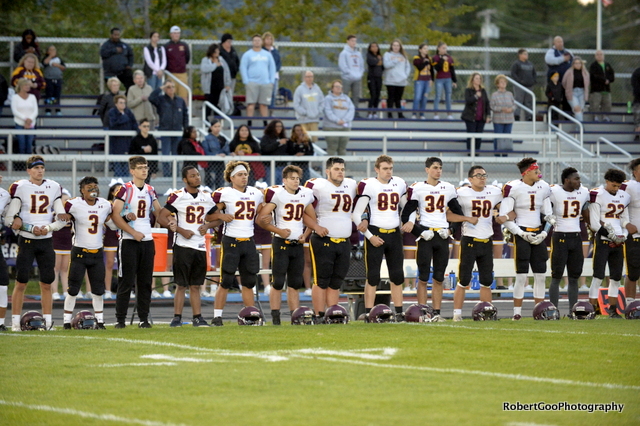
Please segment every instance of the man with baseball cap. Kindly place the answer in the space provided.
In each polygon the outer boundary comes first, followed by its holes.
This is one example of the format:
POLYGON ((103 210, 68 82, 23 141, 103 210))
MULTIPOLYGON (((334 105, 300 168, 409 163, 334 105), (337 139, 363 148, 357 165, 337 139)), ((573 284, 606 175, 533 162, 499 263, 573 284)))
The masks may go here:
MULTIPOLYGON (((179 26, 173 25, 170 30, 170 40, 165 46, 167 58, 167 63, 166 70, 175 76, 175 78, 188 85, 187 65, 190 60, 190 51, 187 44, 180 40, 181 34, 181 30, 179 26)), ((184 99, 188 106, 188 92, 182 85, 176 82, 176 94, 184 99)))

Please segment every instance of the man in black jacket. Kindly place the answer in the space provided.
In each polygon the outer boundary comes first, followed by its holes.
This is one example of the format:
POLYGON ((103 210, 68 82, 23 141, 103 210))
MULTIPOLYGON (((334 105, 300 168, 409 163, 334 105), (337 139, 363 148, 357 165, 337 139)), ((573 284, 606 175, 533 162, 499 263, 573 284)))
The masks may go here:
POLYGON ((631 77, 631 81, 633 96, 633 107, 634 121, 635 131, 636 135, 634 141, 640 141, 640 67, 635 69, 631 77))
POLYGON ((133 51, 129 45, 120 40, 120 34, 121 32, 119 28, 112 28, 110 34, 110 38, 101 46, 100 53, 103 63, 104 77, 105 81, 112 77, 117 77, 124 85, 127 90, 133 83, 132 69, 134 60, 133 57, 133 51))
MULTIPOLYGON (((164 85, 159 88, 154 90, 149 97, 149 101, 156 107, 159 119, 159 130, 183 131, 188 125, 189 113, 184 100, 175 94, 175 83, 169 79, 164 85)), ((177 155, 177 148, 181 138, 179 137, 166 137, 162 137, 161 148, 162 155, 177 155)), ((171 175, 172 171, 171 163, 163 163, 163 176, 167 177, 171 175)))
POLYGON ((222 35, 220 44, 221 48, 220 50, 220 54, 227 63, 228 65, 232 81, 231 86, 231 91, 232 97, 235 90, 236 81, 236 77, 239 69, 240 61, 238 56, 235 50, 232 45, 233 37, 230 33, 226 33, 222 35))
POLYGON ((595 61, 590 65, 589 70, 591 85, 591 90, 589 102, 591 107, 591 110, 594 114, 594 120, 598 121, 602 120, 606 122, 610 121, 609 117, 604 114, 611 111, 611 94, 610 85, 615 79, 615 74, 613 69, 610 64, 604 61, 604 54, 602 50, 597 50, 595 54, 595 61), (599 112, 603 113, 602 115, 599 112))
MULTIPOLYGON (((510 73, 512 79, 531 91, 536 82, 536 71, 534 66, 528 59, 528 53, 526 49, 518 49, 518 59, 512 64, 510 73)), ((521 89, 514 85, 514 97, 516 101, 524 105, 532 110, 536 107, 532 107, 532 97, 521 89)), ((526 122, 532 119, 531 113, 526 112, 519 107, 514 119, 520 122, 520 117, 524 116, 526 122)))

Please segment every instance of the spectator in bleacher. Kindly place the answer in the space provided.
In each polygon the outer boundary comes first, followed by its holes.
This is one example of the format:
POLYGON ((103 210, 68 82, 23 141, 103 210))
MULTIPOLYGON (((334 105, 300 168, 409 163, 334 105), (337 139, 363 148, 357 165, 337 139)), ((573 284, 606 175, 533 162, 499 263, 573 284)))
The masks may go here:
POLYGON ((11 80, 12 86, 16 87, 18 80, 24 78, 32 82, 29 93, 33 94, 38 101, 40 100, 42 90, 46 88, 46 81, 40 67, 39 61, 36 55, 32 53, 26 53, 21 59, 13 73, 11 80))
MULTIPOLYGON (((109 126, 109 130, 138 130, 137 122, 133 113, 127 106, 127 98, 123 95, 116 95, 114 98, 115 107, 110 109, 108 113, 109 126)), ((131 136, 111 136, 109 143, 109 154, 116 155, 121 155, 126 154, 130 144, 131 136)), ((127 172, 127 163, 123 162, 111 162, 111 168, 114 172, 114 176, 126 176, 127 172)))
MULTIPOLYGON (((534 66, 528 59, 528 51, 522 48, 518 50, 518 59, 512 64, 510 74, 512 79, 531 91, 536 82, 537 74, 534 66)), ((524 105, 533 111, 535 107, 532 104, 532 97, 521 89, 516 86, 514 89, 514 97, 516 101, 524 105)), ((532 114, 521 109, 515 116, 515 121, 520 121, 521 116, 526 121, 532 120, 532 114)))
MULTIPOLYGON (((304 73, 304 80, 295 90, 293 98, 293 106, 297 120, 306 131, 317 131, 319 128, 319 122, 322 115, 324 103, 324 97, 322 91, 318 85, 314 83, 314 75, 312 71, 308 70, 304 73)), ((314 137, 314 141, 317 141, 317 137, 314 137)))
MULTIPOLYGON (((501 74, 495 78, 494 83, 497 89, 491 96, 490 105, 493 115, 493 125, 494 133, 499 133, 510 134, 515 120, 514 114, 515 108, 515 101, 512 93, 506 90, 508 82, 505 75, 501 74)), ((494 150, 509 151, 513 150, 513 139, 500 139, 496 138, 494 141, 494 150)), ((501 156, 499 153, 494 156, 501 156)), ((506 152, 502 156, 507 156, 506 152)))
MULTIPOLYGON (((559 80, 559 74, 560 73, 556 72, 551 75, 545 91, 548 101, 548 108, 554 106, 557 108, 562 109, 563 102, 564 98, 564 90, 560 81, 559 80)), ((552 120, 554 121, 558 119, 558 114, 556 111, 552 111, 552 120)))
MULTIPOLYGON (((231 155, 230 148, 230 144, 225 137, 221 134, 222 124, 219 120, 213 118, 209 129, 209 133, 202 142, 202 146, 207 156, 215 156, 226 157, 227 155, 231 155)), ((225 163, 214 161, 208 164, 205 174, 205 185, 211 188, 218 188, 224 186, 224 171, 225 163)))
POLYGON ((611 112, 611 90, 610 85, 615 79, 615 72, 611 65, 604 60, 604 54, 602 50, 597 50, 595 54, 595 60, 590 66, 589 71, 591 86, 590 102, 591 112, 594 112, 594 121, 601 121, 610 122, 609 117, 605 114, 598 114, 611 112))
MULTIPOLYGON (((177 154, 180 155, 191 156, 198 155, 205 156, 205 150, 197 139, 198 135, 197 129, 193 126, 187 126, 184 131, 182 139, 179 144, 177 150, 178 150, 177 154)), ((190 166, 200 167, 201 168, 206 169, 208 163, 204 161, 184 161, 183 167, 190 166)))
MULTIPOLYGON (((545 62, 548 66, 547 75, 548 79, 554 72, 558 72, 560 81, 562 83, 564 75, 569 68, 570 70, 574 58, 570 51, 564 48, 564 42, 562 37, 556 36, 553 40, 553 46, 545 53, 545 62)), ((571 113, 572 109, 567 100, 566 94, 564 93, 562 103, 562 110, 571 113)))
POLYGON ((100 53, 103 63, 104 78, 108 81, 112 77, 117 77, 123 84, 126 89, 133 84, 132 73, 132 69, 134 61, 133 51, 129 45, 120 40, 121 32, 119 28, 115 27, 110 30, 110 39, 101 45, 100 53))
MULTIPOLYGON (((380 99, 380 95, 382 87, 382 77, 384 68, 382 55, 378 44, 374 42, 369 44, 367 52, 367 60, 368 70, 367 81, 370 94, 368 108, 372 109, 379 108, 380 99)), ((372 119, 377 115, 373 112, 370 112, 367 118, 372 119)))
POLYGON ((240 62, 239 58, 235 50, 232 45, 233 41, 233 37, 230 33, 226 33, 222 35, 220 45, 221 48, 220 53, 221 56, 226 62, 229 67, 231 78, 231 89, 232 96, 235 91, 236 79, 237 74, 239 70, 240 62))
MULTIPOLYGON (((156 107, 158 118, 159 130, 183 131, 188 125, 189 120, 187 107, 184 100, 180 97, 176 95, 176 88, 175 84, 172 80, 168 80, 159 88, 154 90, 149 97, 149 101, 156 107)), ((177 148, 181 138, 179 137, 168 137, 162 137, 161 149, 163 155, 177 155, 177 148)), ((172 172, 172 163, 165 162, 163 165, 163 176, 166 177, 170 176, 172 172)))
MULTIPOLYGON (((261 153, 259 143, 256 141, 247 125, 241 125, 237 130, 229 146, 230 152, 239 156, 257 156, 261 153)), ((252 185, 258 180, 266 178, 266 174, 263 163, 253 161, 255 162, 249 162, 251 169, 249 173, 249 184, 252 185)))
MULTIPOLYGON (((146 118, 142 118, 138 123, 138 134, 129 142, 128 154, 132 155, 153 156, 158 155, 158 145, 157 141, 153 135, 149 133, 151 129, 151 122, 146 118)), ((147 183, 153 178, 157 177, 158 169, 158 161, 150 161, 148 164, 149 168, 149 172, 147 180, 147 183)))
MULTIPOLYGON (((413 65, 415 68, 414 79, 414 94, 413 109, 420 111, 420 119, 426 119, 424 112, 426 109, 428 98, 431 87, 431 83, 434 79, 435 73, 431 63, 432 60, 428 53, 429 49, 427 42, 419 45, 418 54, 413 57, 413 65)), ((413 120, 417 118, 415 111, 412 116, 413 120)))
POLYGON ((265 32, 262 36, 263 45, 263 49, 271 53, 273 57, 275 65, 275 76, 273 90, 272 94, 271 107, 275 106, 275 98, 278 92, 279 80, 279 72, 282 66, 281 59, 278 49, 274 45, 274 35, 270 32, 265 32))
MULTIPOLYGON (((268 109, 271 101, 275 76, 275 62, 272 55, 262 48, 262 37, 257 34, 252 37, 252 48, 243 54, 240 64, 240 71, 246 92, 247 117, 253 117, 256 103, 259 104, 260 113, 262 117, 268 117, 270 113, 268 109)), ((249 126, 251 126, 251 120, 249 120, 249 126)), ((264 123, 266 127, 266 119, 264 123)))
MULTIPOLYGON (((35 129, 36 120, 38 115, 38 105, 36 97, 30 93, 32 82, 24 78, 17 80, 16 92, 11 99, 11 109, 13 114, 15 125, 15 129, 35 129)), ((35 135, 16 135, 18 146, 17 154, 28 154, 32 153, 34 139, 35 135)))
MULTIPOLYGON (((491 118, 490 114, 491 112, 490 102, 487 93, 484 88, 482 75, 475 71, 470 77, 465 93, 465 106, 461 116, 466 125, 467 133, 482 133, 484 130, 485 123, 489 123, 491 118)), ((475 138, 475 151, 479 150, 483 139, 475 138)), ((467 150, 471 150, 471 138, 467 138, 467 150)))
MULTIPOLYGON (((328 131, 350 131, 355 114, 355 107, 351 100, 344 92, 341 80, 334 80, 331 87, 331 91, 327 95, 324 100, 324 111, 323 130, 328 131)), ((327 136, 325 138, 327 145, 327 155, 346 155, 346 147, 349 141, 349 136, 327 136)))
MULTIPOLYGON (((302 124, 295 124, 291 131, 291 136, 287 143, 287 155, 304 156, 314 156, 314 151, 313 144, 310 138, 302 124)), ((293 162, 290 164, 300 167, 303 171, 303 176, 301 176, 301 182, 306 182, 310 177, 309 166, 309 162, 293 162)))
POLYGON ((454 119, 451 113, 451 101, 452 89, 457 87, 457 80, 453 58, 449 55, 447 49, 448 47, 446 43, 440 41, 437 46, 437 51, 433 58, 432 65, 436 75, 435 85, 436 83, 436 93, 434 103, 434 109, 436 112, 434 116, 436 120, 440 118, 438 114, 440 100, 444 91, 447 112, 449 121, 454 119))
MULTIPOLYGON (((265 129, 260 142, 260 148, 263 156, 277 156, 288 155, 287 150, 287 143, 288 139, 286 134, 286 130, 281 120, 272 120, 265 129)), ((276 162, 275 165, 276 169, 275 176, 275 184, 278 185, 282 184, 282 171, 287 164, 287 162, 276 162)), ((266 177, 269 182, 270 179, 270 163, 265 161, 266 171, 266 177)))
MULTIPOLYGON (((388 52, 384 53, 383 60, 384 66, 383 81, 387 88, 388 96, 388 108, 393 108, 402 109, 401 103, 405 87, 408 83, 408 79, 411 72, 411 67, 403 47, 399 39, 395 39, 391 44, 388 52)), ((402 112, 398 112, 398 118, 405 118, 402 112)), ((392 119, 392 114, 390 111, 387 116, 392 119)))
MULTIPOLYGON (((229 67, 224 58, 220 57, 220 46, 214 43, 209 46, 205 56, 201 61, 200 67, 201 75, 201 87, 207 101, 217 107, 219 106, 220 97, 223 90, 231 91, 231 75, 229 67)), ((213 114, 213 111, 207 111, 206 118, 213 114)))
POLYGON ((164 71, 167 65, 167 55, 164 46, 158 45, 160 37, 159 33, 156 30, 150 33, 150 43, 142 49, 145 62, 143 69, 148 83, 154 90, 162 85, 162 81, 164 76, 164 71))
POLYGON ((22 38, 21 42, 15 45, 14 50, 13 58, 16 63, 19 63, 23 56, 28 53, 31 53, 36 55, 39 59, 41 55, 39 48, 39 44, 36 40, 36 35, 34 31, 30 29, 25 29, 22 34, 22 38))
MULTIPOLYGON (((186 85, 188 85, 187 65, 190 61, 190 53, 189 46, 184 42, 180 40, 181 34, 181 28, 175 25, 170 28, 170 40, 165 46, 167 59, 166 70, 173 74, 176 78, 186 85)), ((184 100, 187 105, 188 103, 188 92, 186 88, 176 82, 176 94, 184 100)))
MULTIPOLYGON (((47 50, 47 56, 43 59, 44 71, 44 76, 46 85, 45 96, 45 104, 49 106, 59 106, 61 96, 63 81, 63 72, 66 68, 64 61, 58 56, 56 47, 52 45, 47 50)), ((46 108, 46 115, 51 115, 51 108, 46 108)), ((60 109, 56 108, 56 115, 62 115, 60 109)))
POLYGON ((339 67, 341 72, 342 84, 344 84, 344 93, 350 95, 354 108, 357 108, 361 95, 361 80, 364 73, 364 61, 360 52, 356 49, 357 39, 355 35, 348 35, 345 47, 339 56, 339 67))
POLYGON ((146 83, 144 72, 140 70, 136 70, 133 75, 134 77, 134 85, 128 88, 127 95, 127 104, 135 116, 137 122, 145 118, 149 121, 152 129, 155 129, 155 115, 154 108, 149 99, 149 97, 153 90, 151 86, 146 83))
POLYGON ((0 117, 2 114, 2 110, 6 101, 8 98, 9 90, 9 86, 3 74, 0 74, 0 117))
POLYGON ((562 84, 566 99, 571 106, 576 119, 582 122, 583 120, 583 113, 585 105, 589 98, 590 77, 584 66, 581 58, 577 56, 574 58, 572 68, 565 73, 562 79, 562 84))
POLYGON ((108 112, 115 106, 114 99, 115 96, 125 94, 120 89, 121 81, 116 77, 111 77, 107 82, 107 91, 98 97, 98 103, 99 105, 98 110, 98 114, 103 124, 103 128, 105 129, 109 128, 109 123, 108 112))
POLYGON ((636 135, 633 141, 640 141, 640 67, 634 70, 631 77, 631 81, 633 96, 633 110, 635 131, 636 135))

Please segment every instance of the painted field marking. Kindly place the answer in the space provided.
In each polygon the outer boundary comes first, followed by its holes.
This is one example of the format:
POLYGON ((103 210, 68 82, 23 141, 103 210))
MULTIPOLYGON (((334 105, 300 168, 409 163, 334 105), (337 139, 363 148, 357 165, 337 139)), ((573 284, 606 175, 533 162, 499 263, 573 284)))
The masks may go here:
MULTIPOLYGON (((504 328, 506 329, 489 327, 475 327, 453 324, 444 324, 440 323, 436 325, 436 327, 455 328, 459 328, 477 330, 502 331, 529 332, 534 332, 554 334, 563 334, 586 335, 601 335, 606 336, 629 337, 640 337, 640 333, 636 334, 624 333, 594 333, 583 331, 548 330, 542 329, 534 329, 504 328)), ((415 323, 418 326, 424 326, 424 324, 415 323)))
POLYGON ((183 424, 178 424, 132 418, 123 417, 111 414, 100 414, 83 411, 67 408, 62 408, 44 405, 39 405, 27 404, 19 402, 13 402, 0 399, 0 405, 3 405, 11 407, 22 408, 29 410, 40 411, 45 411, 87 418, 104 421, 111 421, 126 424, 134 424, 146 426, 186 426, 183 424))

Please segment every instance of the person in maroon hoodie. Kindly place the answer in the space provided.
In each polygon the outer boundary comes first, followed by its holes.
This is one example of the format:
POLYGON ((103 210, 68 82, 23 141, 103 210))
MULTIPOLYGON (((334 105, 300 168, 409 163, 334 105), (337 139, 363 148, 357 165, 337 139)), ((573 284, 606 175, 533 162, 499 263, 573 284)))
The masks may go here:
MULTIPOLYGON (((165 45, 165 49, 167 58, 166 65, 166 70, 173 74, 175 77, 186 85, 188 85, 187 65, 190 61, 190 52, 189 47, 187 44, 180 40, 181 35, 181 31, 180 27, 173 25, 170 30, 170 41, 165 45)), ((184 99, 186 104, 188 105, 188 92, 183 86, 176 82, 176 94, 184 99)))
POLYGON ((435 82, 436 86, 436 92, 434 104, 434 109, 436 112, 434 119, 439 119, 438 111, 439 107, 439 103, 442 96, 442 92, 445 91, 445 99, 448 119, 453 120, 453 116, 451 114, 451 100, 452 88, 457 88, 457 81, 453 58, 447 53, 447 44, 441 41, 437 46, 437 54, 433 56, 432 65, 436 73, 436 78, 435 82))

